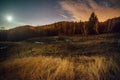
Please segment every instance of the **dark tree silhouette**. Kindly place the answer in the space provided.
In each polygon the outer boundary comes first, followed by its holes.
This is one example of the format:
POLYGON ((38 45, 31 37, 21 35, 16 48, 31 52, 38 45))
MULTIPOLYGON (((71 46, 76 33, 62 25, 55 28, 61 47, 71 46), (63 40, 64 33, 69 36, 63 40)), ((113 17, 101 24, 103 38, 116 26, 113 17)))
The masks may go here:
POLYGON ((98 30, 98 19, 94 12, 93 11, 89 19, 88 26, 88 34, 98 34, 99 33, 98 30))

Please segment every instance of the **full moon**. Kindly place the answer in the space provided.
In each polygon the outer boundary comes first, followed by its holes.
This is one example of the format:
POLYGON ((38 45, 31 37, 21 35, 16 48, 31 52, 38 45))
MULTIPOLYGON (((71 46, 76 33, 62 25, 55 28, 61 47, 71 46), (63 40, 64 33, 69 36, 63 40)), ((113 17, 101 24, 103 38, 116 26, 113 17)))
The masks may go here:
POLYGON ((7 21, 11 22, 13 19, 13 17, 9 15, 9 16, 6 17, 7 21))

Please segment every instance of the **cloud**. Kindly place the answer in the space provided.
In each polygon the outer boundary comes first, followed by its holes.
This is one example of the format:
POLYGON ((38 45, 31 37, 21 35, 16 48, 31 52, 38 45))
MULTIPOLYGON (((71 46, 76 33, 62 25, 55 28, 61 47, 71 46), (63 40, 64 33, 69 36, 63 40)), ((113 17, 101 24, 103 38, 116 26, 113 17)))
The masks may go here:
POLYGON ((66 19, 69 18, 67 16, 63 14, 59 14, 60 16, 66 19))
POLYGON ((100 3, 98 4, 105 6, 103 5, 108 4, 110 6, 108 7, 120 8, 120 1, 118 0, 97 0, 96 2, 100 3))
POLYGON ((63 0, 65 1, 61 1, 60 4, 61 8, 73 17, 74 20, 79 21, 80 20, 84 21, 88 21, 88 19, 91 13, 94 12, 95 12, 99 19, 99 21, 104 21, 110 18, 116 17, 120 16, 120 8, 118 7, 108 7, 98 4, 96 1, 92 0, 63 0))

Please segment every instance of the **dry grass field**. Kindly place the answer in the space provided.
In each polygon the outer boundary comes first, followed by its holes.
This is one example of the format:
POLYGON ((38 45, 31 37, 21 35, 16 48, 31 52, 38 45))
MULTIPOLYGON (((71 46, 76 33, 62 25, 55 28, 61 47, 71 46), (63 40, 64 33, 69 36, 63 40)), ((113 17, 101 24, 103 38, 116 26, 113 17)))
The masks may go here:
POLYGON ((96 56, 88 57, 84 56, 72 57, 67 57, 63 59, 59 58, 49 57, 40 56, 36 57, 25 57, 21 59, 15 59, 10 61, 6 61, 0 64, 3 65, 0 68, 0 75, 1 73, 0 78, 2 80, 120 80, 119 74, 120 76, 120 70, 118 65, 112 58, 108 58, 100 56, 96 56))
POLYGON ((49 38, 33 39, 25 41, 19 42, 1 42, 0 64, 0 80, 120 80, 120 45, 120 39, 118 35, 117 36, 112 34, 110 35, 106 35, 94 36, 86 38, 78 37, 64 37, 60 38, 56 37, 49 38))

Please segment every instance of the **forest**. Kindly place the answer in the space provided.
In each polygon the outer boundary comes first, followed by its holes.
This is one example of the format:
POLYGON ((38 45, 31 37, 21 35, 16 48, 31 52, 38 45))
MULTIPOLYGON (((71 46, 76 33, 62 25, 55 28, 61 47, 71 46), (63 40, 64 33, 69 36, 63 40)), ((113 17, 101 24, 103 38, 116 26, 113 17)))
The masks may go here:
POLYGON ((112 18, 114 19, 109 19, 103 22, 100 22, 98 18, 97 19, 97 15, 93 12, 89 18, 89 20, 84 22, 83 21, 79 21, 77 22, 73 21, 69 22, 70 21, 65 21, 57 22, 52 24, 40 26, 36 26, 26 25, 17 27, 12 29, 6 30, 5 30, 2 28, 1 27, 0 34, 0 41, 19 41, 27 39, 36 37, 53 36, 73 36, 78 35, 80 36, 95 35, 109 33, 120 33, 120 17, 112 18))

